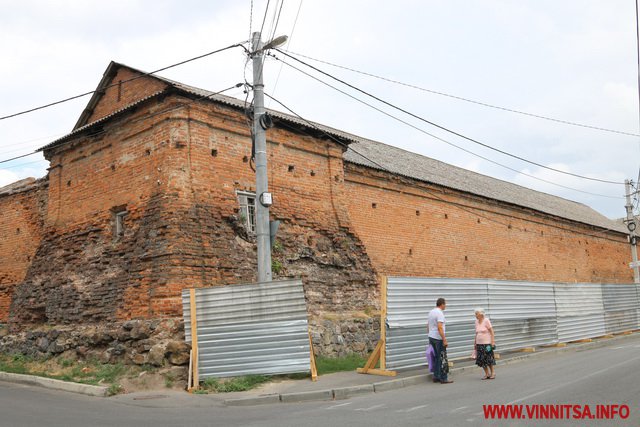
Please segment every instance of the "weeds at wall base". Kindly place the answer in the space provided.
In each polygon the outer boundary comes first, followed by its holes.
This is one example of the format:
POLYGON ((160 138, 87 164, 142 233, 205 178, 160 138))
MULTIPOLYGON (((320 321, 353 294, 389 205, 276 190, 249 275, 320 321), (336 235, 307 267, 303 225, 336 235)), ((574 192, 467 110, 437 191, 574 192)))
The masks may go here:
POLYGON ((106 364, 94 359, 83 361, 70 360, 61 357, 55 358, 36 358, 19 354, 6 354, 0 353, 0 371, 11 373, 31 375, 85 384, 108 386, 108 395, 113 395, 143 389, 147 386, 172 388, 180 386, 180 380, 174 372, 165 372, 160 368, 149 365, 125 365, 120 363, 112 364, 106 364))

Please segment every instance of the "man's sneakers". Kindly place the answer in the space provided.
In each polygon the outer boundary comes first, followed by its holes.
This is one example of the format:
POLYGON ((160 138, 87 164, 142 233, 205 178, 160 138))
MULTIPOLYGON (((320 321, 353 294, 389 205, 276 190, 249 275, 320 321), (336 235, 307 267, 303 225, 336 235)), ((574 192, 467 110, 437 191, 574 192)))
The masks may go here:
POLYGON ((444 381, 440 381, 441 384, 450 384, 454 382, 453 380, 448 380, 444 381))

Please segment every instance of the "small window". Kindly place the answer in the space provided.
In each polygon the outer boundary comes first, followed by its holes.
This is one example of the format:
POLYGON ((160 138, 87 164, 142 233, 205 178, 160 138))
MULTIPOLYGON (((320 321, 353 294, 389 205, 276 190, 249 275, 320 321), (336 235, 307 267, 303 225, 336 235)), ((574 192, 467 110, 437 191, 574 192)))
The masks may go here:
POLYGON ((112 209, 114 220, 114 238, 118 238, 124 235, 125 229, 125 219, 129 212, 126 210, 126 206, 120 206, 112 209))
POLYGON ((237 191, 240 207, 240 217, 246 229, 249 234, 255 234, 256 230, 255 205, 255 193, 237 191))

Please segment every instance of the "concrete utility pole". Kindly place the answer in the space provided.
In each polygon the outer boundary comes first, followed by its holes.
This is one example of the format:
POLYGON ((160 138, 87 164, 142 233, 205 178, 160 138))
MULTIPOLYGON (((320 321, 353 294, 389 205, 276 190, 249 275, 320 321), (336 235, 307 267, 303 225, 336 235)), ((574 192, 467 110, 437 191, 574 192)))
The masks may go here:
POLYGON ((281 44, 287 40, 287 36, 280 36, 264 44, 261 40, 261 33, 255 32, 252 39, 253 79, 254 102, 253 111, 253 122, 256 176, 256 222, 258 282, 267 282, 272 280, 272 269, 269 212, 269 208, 272 203, 272 195, 268 191, 266 128, 271 127, 271 121, 265 113, 264 102, 263 63, 264 52, 281 44))
POLYGON ((271 255, 269 228, 269 202, 266 207, 263 200, 268 191, 267 159, 266 146, 266 130, 260 122, 262 117, 265 113, 264 103, 263 66, 263 45, 261 41, 261 33, 255 32, 252 39, 253 63, 253 89, 254 93, 253 122, 255 154, 256 180, 256 223, 258 282, 267 282, 272 280, 271 255))
POLYGON ((633 262, 629 265, 634 269, 634 283, 640 283, 640 277, 637 251, 638 237, 636 231, 637 223, 633 214, 633 206, 631 202, 631 184, 629 180, 625 180, 626 200, 626 206, 627 217, 625 222, 630 232, 630 238, 633 262))

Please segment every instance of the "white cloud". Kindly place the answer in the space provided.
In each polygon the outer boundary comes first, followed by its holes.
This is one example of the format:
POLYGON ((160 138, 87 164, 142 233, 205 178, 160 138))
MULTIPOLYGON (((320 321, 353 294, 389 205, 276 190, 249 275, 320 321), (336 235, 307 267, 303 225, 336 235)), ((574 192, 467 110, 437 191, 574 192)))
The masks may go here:
POLYGON ((7 170, 0 170, 0 188, 10 184, 18 180, 19 179, 17 174, 11 171, 7 170))

